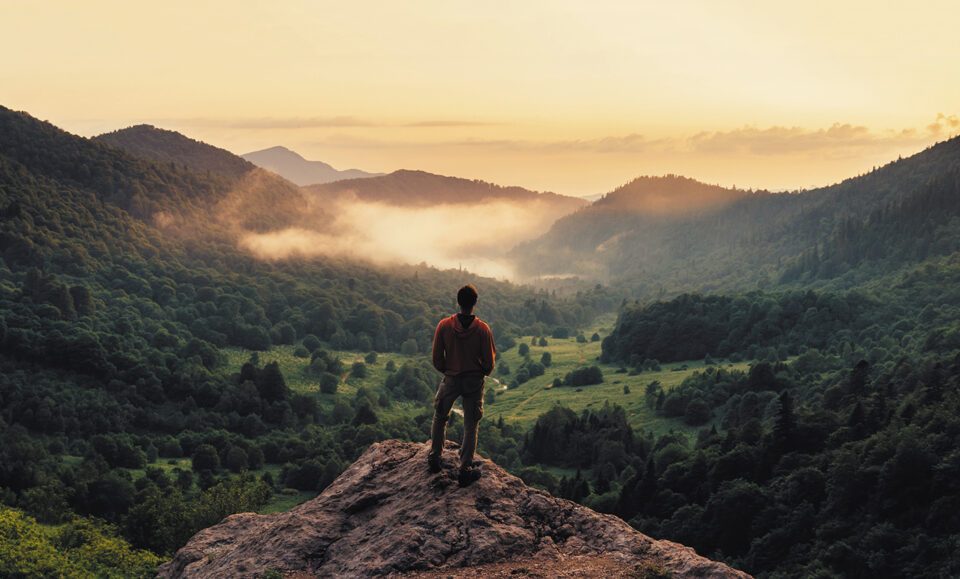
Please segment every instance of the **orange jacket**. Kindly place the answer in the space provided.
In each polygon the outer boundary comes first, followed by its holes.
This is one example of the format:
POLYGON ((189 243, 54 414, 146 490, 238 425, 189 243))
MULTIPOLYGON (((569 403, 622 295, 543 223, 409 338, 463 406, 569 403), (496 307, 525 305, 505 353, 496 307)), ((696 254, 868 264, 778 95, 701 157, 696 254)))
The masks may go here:
POLYGON ((433 365, 437 370, 449 376, 455 376, 462 373, 480 373, 488 376, 494 368, 496 353, 493 334, 489 326, 477 317, 472 317, 472 321, 464 328, 459 316, 455 314, 440 321, 435 332, 432 349, 433 365))

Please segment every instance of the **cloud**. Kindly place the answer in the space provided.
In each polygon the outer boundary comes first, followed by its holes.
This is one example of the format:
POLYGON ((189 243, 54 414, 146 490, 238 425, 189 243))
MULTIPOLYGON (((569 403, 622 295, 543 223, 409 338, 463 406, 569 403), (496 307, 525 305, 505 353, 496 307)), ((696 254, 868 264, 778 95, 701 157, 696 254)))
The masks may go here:
POLYGON ((353 116, 315 116, 311 117, 270 117, 248 118, 206 118, 202 117, 171 119, 159 119, 155 121, 159 124, 171 124, 198 127, 257 130, 317 129, 322 128, 435 128, 497 126, 503 123, 492 122, 450 119, 430 119, 407 122, 390 122, 360 118, 353 116))
POLYGON ((878 150, 905 145, 919 144, 928 140, 930 135, 913 129, 877 132, 864 126, 836 123, 827 128, 811 130, 799 127, 772 126, 767 128, 745 127, 729 131, 707 132, 699 133, 689 138, 685 143, 693 152, 716 154, 787 155, 817 153, 825 153, 831 156, 858 156, 866 150, 878 150))
POLYGON ((458 120, 425 120, 421 121, 411 122, 398 125, 403 127, 418 128, 436 128, 459 127, 501 126, 503 123, 496 122, 474 121, 458 120))
POLYGON ((946 130, 947 131, 960 129, 960 118, 956 115, 944 115, 943 113, 939 113, 934 122, 927 126, 927 130, 934 135, 939 135, 946 130))
POLYGON ((846 158, 903 147, 920 147, 960 131, 960 116, 939 114, 933 123, 921 128, 908 128, 897 130, 881 130, 848 123, 836 123, 824 128, 808 128, 793 126, 743 127, 725 131, 705 131, 686 136, 651 138, 639 133, 631 133, 583 139, 546 140, 524 139, 492 139, 474 138, 455 140, 397 140, 359 137, 343 134, 331 135, 314 145, 356 148, 462 148, 492 151, 513 151, 525 153, 558 154, 581 153, 603 155, 627 155, 651 153, 682 155, 735 155, 770 156, 817 155, 833 158, 846 158))

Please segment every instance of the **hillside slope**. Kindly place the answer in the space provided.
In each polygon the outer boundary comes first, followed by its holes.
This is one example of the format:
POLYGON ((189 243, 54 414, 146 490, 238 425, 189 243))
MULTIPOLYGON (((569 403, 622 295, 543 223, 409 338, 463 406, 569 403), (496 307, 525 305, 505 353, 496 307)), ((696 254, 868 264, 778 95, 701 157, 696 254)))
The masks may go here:
POLYGON ((673 577, 749 577, 743 573, 697 555, 692 549, 666 541, 657 541, 632 529, 623 521, 529 487, 487 459, 479 459, 484 476, 467 489, 456 485, 452 456, 447 456, 442 473, 431 475, 426 468, 426 445, 392 440, 374 444, 318 497, 285 513, 271 515, 237 514, 197 534, 161 570, 160 577, 256 577, 272 569, 302 577, 354 577, 395 574, 440 573, 445 577, 473 576, 485 569, 487 575, 507 576, 536 569, 553 577, 610 575, 631 576, 667 572, 673 577))
POLYGON ((338 170, 328 164, 321 161, 307 160, 299 154, 285 147, 276 146, 270 148, 243 154, 242 158, 264 169, 271 171, 300 186, 327 183, 340 180, 373 177, 382 175, 378 173, 372 173, 357 169, 338 170))
MULTIPOLYGON (((571 274, 606 280, 624 285, 644 298, 687 291, 742 290, 768 286, 786 277, 791 281, 809 281, 822 274, 835 278, 860 263, 833 263, 824 273, 804 277, 796 275, 798 261, 811 261, 809 254, 816 251, 818 245, 877 219, 877 211, 894 212, 931 186, 949 187, 960 164, 960 138, 954 138, 865 174, 828 187, 794 193, 746 192, 716 188, 680 177, 640 178, 610 193, 587 208, 558 221, 544 236, 517 247, 511 254, 521 269, 531 274, 571 274), (650 210, 664 207, 677 209, 673 211, 650 210)), ((888 243, 911 242, 901 235, 888 243)))
POLYGON ((194 220, 198 219, 205 225, 198 228, 194 222, 181 229, 205 229, 214 222, 233 230, 263 232, 309 223, 313 227, 324 228, 329 220, 322 207, 311 205, 296 185, 277 175, 262 169, 230 152, 190 138, 177 132, 146 125, 137 125, 95 137, 93 141, 121 150, 139 159, 157 164, 165 168, 187 171, 201 179, 215 183, 211 193, 202 198, 202 211, 193 213, 194 220))
POLYGON ((185 136, 177 132, 158 128, 147 124, 141 124, 96 136, 94 140, 126 151, 134 156, 162 163, 172 163, 180 165, 197 172, 211 172, 227 176, 239 177, 255 168, 253 164, 227 151, 185 136))

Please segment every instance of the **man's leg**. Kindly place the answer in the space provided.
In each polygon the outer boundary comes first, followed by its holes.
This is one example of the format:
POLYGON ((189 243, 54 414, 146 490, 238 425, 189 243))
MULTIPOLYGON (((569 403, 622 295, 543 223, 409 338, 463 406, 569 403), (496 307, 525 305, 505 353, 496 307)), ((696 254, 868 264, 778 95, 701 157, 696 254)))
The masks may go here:
POLYGON ((435 463, 438 467, 444 444, 446 427, 450 411, 458 393, 453 386, 453 380, 449 377, 445 376, 441 382, 434 400, 434 406, 435 410, 433 418, 431 434, 431 447, 430 456, 431 468, 435 463))
POLYGON ((473 462, 475 452, 478 440, 478 426, 483 414, 483 399, 484 389, 481 387, 478 391, 468 394, 463 394, 464 424, 464 430, 463 439, 460 451, 460 464, 461 470, 470 468, 473 462))

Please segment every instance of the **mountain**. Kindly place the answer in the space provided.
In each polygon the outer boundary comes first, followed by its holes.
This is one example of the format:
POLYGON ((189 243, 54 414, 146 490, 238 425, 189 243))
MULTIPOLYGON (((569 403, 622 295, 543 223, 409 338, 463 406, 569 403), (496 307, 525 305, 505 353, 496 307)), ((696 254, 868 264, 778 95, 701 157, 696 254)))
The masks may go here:
POLYGON ((270 148, 243 154, 242 158, 260 167, 278 174, 296 184, 302 186, 327 183, 347 179, 358 179, 378 176, 380 173, 371 173, 357 169, 338 170, 324 162, 307 160, 297 153, 282 146, 276 146, 270 148))
POLYGON ((329 222, 329 218, 320 207, 310 206, 302 193, 296 185, 239 157, 228 151, 190 138, 179 133, 143 124, 96 136, 93 140, 124 151, 137 158, 190 172, 215 183, 213 194, 207 196, 207 210, 194 216, 207 222, 209 217, 226 227, 238 226, 243 230, 264 232, 307 223, 316 228, 329 222))
MULTIPOLYGON (((697 555, 692 549, 667 541, 657 541, 636 531, 621 520, 531 488, 487 459, 478 459, 484 475, 468 488, 457 487, 454 463, 448 456, 441 474, 430 474, 426 467, 427 445, 391 440, 375 443, 319 496, 285 513, 271 515, 237 514, 195 535, 160 571, 161 578, 256 577, 271 571, 303 577, 361 577, 400 574, 422 577, 508 577, 530 574, 534 568, 539 576, 558 577, 608 576, 749 577, 744 573, 697 555)), ((450 454, 456 446, 448 442, 450 454)))
POLYGON ((223 149, 187 137, 177 132, 158 128, 147 124, 141 124, 96 136, 95 140, 126 151, 136 157, 147 159, 160 163, 170 163, 181 165, 194 172, 209 172, 237 178, 255 169, 253 164, 223 149))
MULTIPOLYGON (((811 272, 810 262, 819 260, 820 247, 858 227, 866 227, 883 212, 885 219, 897 221, 901 205, 930 208, 923 219, 914 214, 910 219, 927 223, 935 229, 954 213, 933 208, 952 208, 950 193, 930 193, 929 187, 947 189, 960 165, 960 137, 937 144, 913 156, 890 163, 871 172, 828 187, 792 193, 726 190, 701 184, 681 177, 641 178, 605 196, 587 208, 556 222, 547 234, 514 248, 513 258, 528 275, 549 274, 579 275, 619 284, 645 298, 684 291, 743 290, 780 282, 838 278, 863 262, 834 261, 811 272), (940 205, 910 201, 916 195, 940 196, 940 205), (677 198, 678 211, 657 211, 671 205, 665 202, 677 198), (690 210, 682 209, 683 203, 692 203, 690 210)), ((912 243, 902 233, 887 238, 883 244, 912 243)))
POLYGON ((556 211, 569 212, 588 204, 586 200, 545 192, 538 192, 515 186, 502 186, 483 181, 439 175, 417 170, 399 170, 389 174, 365 179, 353 179, 307 187, 306 190, 324 198, 339 199, 347 198, 410 207, 444 205, 467 205, 495 201, 520 202, 541 202, 556 211))
POLYGON ((696 180, 676 175, 668 175, 663 177, 640 177, 622 186, 603 196, 592 204, 588 211, 600 213, 618 213, 627 212, 640 215, 665 216, 675 216, 697 214, 719 209, 748 195, 746 191, 705 184, 696 180))
POLYGON ((640 177, 604 195, 590 205, 556 221, 542 237, 520 245, 513 250, 512 256, 519 264, 519 269, 531 277, 542 275, 577 275, 604 280, 620 278, 618 266, 608 261, 611 251, 626 238, 637 236, 643 237, 635 244, 655 250, 658 239, 669 236, 684 224, 715 213, 749 196, 750 192, 719 187, 676 175, 669 175, 661 177, 640 177))

